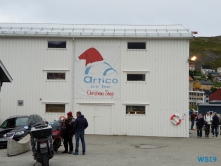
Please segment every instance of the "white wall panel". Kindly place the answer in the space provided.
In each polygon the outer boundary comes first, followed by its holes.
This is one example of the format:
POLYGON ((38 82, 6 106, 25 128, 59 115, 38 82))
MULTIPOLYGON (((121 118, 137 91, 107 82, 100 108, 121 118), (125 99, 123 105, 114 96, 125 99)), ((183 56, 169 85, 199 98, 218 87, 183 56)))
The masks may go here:
POLYGON ((47 49, 47 38, 0 38, 0 49, 1 51, 0 58, 4 63, 13 78, 13 82, 11 83, 4 84, 4 88, 2 89, 3 101, 1 105, 1 119, 4 119, 9 116, 13 115, 28 114, 32 114, 36 113, 40 115, 50 121, 62 114, 58 113, 45 113, 45 101, 52 102, 56 101, 59 102, 67 101, 66 109, 66 113, 70 108, 71 94, 70 90, 71 82, 72 77, 70 77, 71 63, 71 57, 73 50, 73 43, 71 39, 63 39, 67 41, 67 49, 47 49), (46 73, 45 69, 54 69, 52 70, 68 69, 65 81, 46 81, 46 73), (24 100, 24 106, 17 106, 17 100, 24 100))
POLYGON ((81 105, 98 105, 105 109, 107 105, 111 107, 111 115, 107 114, 107 119, 111 119, 110 130, 111 135, 130 135, 153 136, 178 137, 189 137, 188 104, 188 69, 189 65, 187 60, 189 55, 189 41, 176 39, 153 39, 141 40, 147 43, 147 50, 127 50, 127 42, 132 40, 120 39, 101 39, 97 38, 91 39, 73 39, 62 39, 67 41, 67 49, 59 49, 55 50, 47 49, 47 38, 0 38, 0 58, 8 70, 13 79, 13 83, 4 83, 1 93, 2 96, 0 118, 2 120, 8 116, 18 114, 26 114, 37 113, 49 120, 52 120, 62 114, 50 113, 45 114, 45 102, 66 102, 66 112, 72 110, 74 114, 81 109, 86 118, 93 115, 93 108, 88 106, 86 111, 81 105), (74 87, 73 79, 75 75, 74 66, 74 47, 87 46, 91 47, 96 46, 102 47, 109 46, 117 46, 121 47, 121 58, 120 62, 121 70, 121 80, 120 99, 73 99, 74 87), (126 103, 133 104, 146 105, 146 115, 126 115, 126 103), (50 81, 46 80, 46 70, 65 70, 66 74, 66 80, 62 81, 50 81), (130 82, 126 81, 126 74, 130 71, 143 72, 146 74, 146 82, 130 82), (179 126, 175 126, 170 122, 170 118, 173 113, 177 113, 185 118, 179 126), (24 100, 24 106, 17 106, 17 100, 24 100))
POLYGON ((87 99, 75 100, 76 105, 74 109, 78 109, 77 103, 88 103, 99 102, 97 103, 113 102, 112 118, 112 134, 117 135, 132 135, 155 136, 178 137, 188 137, 189 133, 188 128, 188 61, 189 41, 185 40, 169 40, 151 39, 147 40, 147 50, 127 50, 127 40, 114 40, 82 39, 80 40, 75 40, 75 47, 83 45, 94 46, 117 45, 121 45, 121 96, 120 100, 105 100, 87 99), (146 115, 126 115, 126 103, 135 104, 146 104, 146 115), (126 82, 126 75, 128 71, 141 71, 146 73, 146 82, 126 82), (175 126, 170 122, 170 118, 173 113, 177 113, 185 118, 179 126, 175 126))

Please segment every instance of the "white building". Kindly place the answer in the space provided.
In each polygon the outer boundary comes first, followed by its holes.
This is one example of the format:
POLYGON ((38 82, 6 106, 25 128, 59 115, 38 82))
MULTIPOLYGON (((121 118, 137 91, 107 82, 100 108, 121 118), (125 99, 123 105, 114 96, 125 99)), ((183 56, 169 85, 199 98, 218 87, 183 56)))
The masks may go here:
POLYGON ((195 64, 189 64, 189 70, 191 71, 195 71, 195 64))
POLYGON ((188 98, 188 76, 189 40, 193 37, 191 33, 181 25, 157 26, 136 26, 114 25, 75 25, 53 24, 5 24, 1 23, 0 40, 0 48, 1 52, 0 57, 7 66, 13 76, 13 84, 7 84, 1 92, 4 96, 1 107, 0 118, 3 119, 11 115, 18 114, 38 114, 50 121, 70 111, 81 111, 88 120, 89 124, 86 134, 123 135, 157 136, 174 137, 189 137, 188 98), (181 125, 173 125, 170 121, 170 117, 177 112, 182 118, 181 125), (176 75, 176 81, 173 80, 176 75))
POLYGON ((196 105, 203 103, 205 103, 204 99, 205 95, 204 97, 204 91, 189 91, 189 105, 193 106, 196 105))
POLYGON ((208 65, 202 65, 201 68, 201 74, 205 75, 206 73, 211 72, 215 72, 215 70, 211 69, 212 68, 208 65))
POLYGON ((217 71, 221 76, 221 67, 219 67, 218 66, 217 71))

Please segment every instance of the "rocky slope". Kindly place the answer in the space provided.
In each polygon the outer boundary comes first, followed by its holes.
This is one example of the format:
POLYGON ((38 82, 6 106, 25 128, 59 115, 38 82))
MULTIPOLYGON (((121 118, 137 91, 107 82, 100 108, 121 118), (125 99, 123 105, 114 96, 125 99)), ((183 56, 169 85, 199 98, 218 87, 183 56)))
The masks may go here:
POLYGON ((198 59, 195 63, 196 65, 196 70, 200 70, 200 68, 202 64, 209 65, 212 67, 210 68, 216 69, 219 67, 221 67, 221 36, 216 36, 218 37, 197 37, 190 41, 190 56, 195 55, 199 58, 198 59))

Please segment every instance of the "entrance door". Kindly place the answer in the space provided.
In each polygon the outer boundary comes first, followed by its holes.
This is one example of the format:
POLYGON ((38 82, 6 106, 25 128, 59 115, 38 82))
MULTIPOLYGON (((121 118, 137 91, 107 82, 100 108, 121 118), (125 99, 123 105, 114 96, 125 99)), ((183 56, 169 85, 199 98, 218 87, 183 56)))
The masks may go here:
POLYGON ((89 126, 88 127, 85 131, 86 134, 92 134, 107 135, 111 135, 111 109, 112 107, 108 105, 88 105, 84 104, 86 105, 80 105, 80 110, 85 117, 88 121, 89 126))

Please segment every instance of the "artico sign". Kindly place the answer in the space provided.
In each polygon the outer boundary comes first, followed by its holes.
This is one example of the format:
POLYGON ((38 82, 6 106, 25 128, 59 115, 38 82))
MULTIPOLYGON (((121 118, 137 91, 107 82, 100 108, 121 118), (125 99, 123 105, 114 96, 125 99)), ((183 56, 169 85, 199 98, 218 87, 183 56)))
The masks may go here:
POLYGON ((119 73, 120 67, 120 47, 114 47, 116 48, 105 46, 107 47, 100 47, 83 48, 79 47, 76 52, 75 62, 75 85, 74 83, 75 92, 74 94, 75 98, 119 98, 120 88, 120 71, 119 73))

